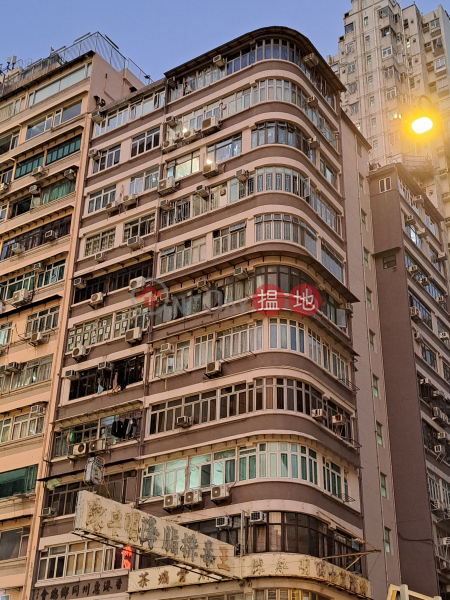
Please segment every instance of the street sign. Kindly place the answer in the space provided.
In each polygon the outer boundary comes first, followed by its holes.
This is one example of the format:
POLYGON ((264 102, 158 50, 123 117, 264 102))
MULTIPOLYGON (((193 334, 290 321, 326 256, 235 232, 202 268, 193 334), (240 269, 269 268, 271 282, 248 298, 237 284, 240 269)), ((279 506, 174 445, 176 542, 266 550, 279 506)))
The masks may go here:
POLYGON ((202 571, 212 573, 226 579, 235 578, 235 565, 234 546, 219 541, 164 519, 156 517, 127 505, 102 497, 83 489, 78 493, 75 517, 74 533, 100 540, 108 540, 123 546, 129 546, 143 552, 171 559, 177 564, 198 568, 202 571))

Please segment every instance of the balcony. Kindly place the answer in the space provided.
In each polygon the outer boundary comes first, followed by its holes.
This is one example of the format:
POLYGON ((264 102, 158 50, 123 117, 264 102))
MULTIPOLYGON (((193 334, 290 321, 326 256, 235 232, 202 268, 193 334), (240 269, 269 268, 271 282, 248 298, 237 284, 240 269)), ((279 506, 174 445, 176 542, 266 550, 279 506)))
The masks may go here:
POLYGON ((74 60, 89 52, 93 52, 98 54, 118 72, 127 69, 143 83, 147 84, 151 83, 151 79, 130 59, 126 59, 108 39, 98 32, 81 38, 68 48, 64 47, 59 50, 54 52, 48 57, 37 61, 23 69, 22 67, 18 67, 16 73, 10 77, 6 77, 3 81, 0 88, 0 99, 7 96, 24 86, 28 86, 32 83, 46 76, 61 66, 74 60))
POLYGON ((404 156, 403 163, 406 169, 414 176, 420 177, 433 176, 435 171, 435 167, 432 161, 429 157, 423 156, 404 156))

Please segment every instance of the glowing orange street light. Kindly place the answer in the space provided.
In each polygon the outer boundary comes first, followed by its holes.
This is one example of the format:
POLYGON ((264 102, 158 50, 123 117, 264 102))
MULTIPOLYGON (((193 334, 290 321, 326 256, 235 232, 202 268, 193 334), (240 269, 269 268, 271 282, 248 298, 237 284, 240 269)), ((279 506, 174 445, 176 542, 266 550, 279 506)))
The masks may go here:
POLYGON ((407 133, 413 138, 417 139, 419 135, 428 138, 437 134, 439 117, 431 102, 427 96, 421 95, 418 101, 417 107, 412 110, 407 119, 405 124, 407 133))

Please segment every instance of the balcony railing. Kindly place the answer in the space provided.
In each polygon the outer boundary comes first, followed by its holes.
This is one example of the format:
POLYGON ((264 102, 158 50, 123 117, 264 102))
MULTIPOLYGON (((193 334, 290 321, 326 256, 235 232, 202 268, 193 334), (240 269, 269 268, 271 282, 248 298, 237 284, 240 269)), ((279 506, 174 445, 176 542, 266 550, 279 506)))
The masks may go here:
POLYGON ((132 73, 142 82, 147 84, 153 82, 131 59, 126 59, 108 39, 98 32, 86 36, 69 47, 58 50, 45 59, 41 59, 21 70, 11 77, 3 81, 0 88, 0 97, 10 93, 23 85, 28 84, 37 78, 50 72, 54 69, 77 58, 90 51, 97 53, 118 72, 128 69, 132 73))

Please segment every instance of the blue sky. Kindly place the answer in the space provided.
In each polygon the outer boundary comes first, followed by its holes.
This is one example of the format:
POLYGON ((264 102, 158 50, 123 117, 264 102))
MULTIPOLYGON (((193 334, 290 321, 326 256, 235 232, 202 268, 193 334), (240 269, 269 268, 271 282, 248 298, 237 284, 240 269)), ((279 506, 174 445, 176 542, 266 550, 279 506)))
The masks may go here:
MULTIPOLYGON (((171 0, 74 0, 22 0, 18 4, 0 0, 1 8, 0 64, 5 65, 7 56, 16 55, 20 58, 37 60, 49 55, 51 46, 56 49, 71 45, 75 39, 86 33, 100 31, 112 39, 126 57, 130 58, 156 81, 164 72, 180 64, 248 31, 270 25, 284 25, 298 30, 308 37, 324 56, 337 53, 337 38, 343 33, 343 13, 351 8, 351 0, 171 0)), ((438 0, 419 0, 417 4, 424 14, 437 7, 438 0)), ((412 3, 405 0, 403 7, 412 3)))

